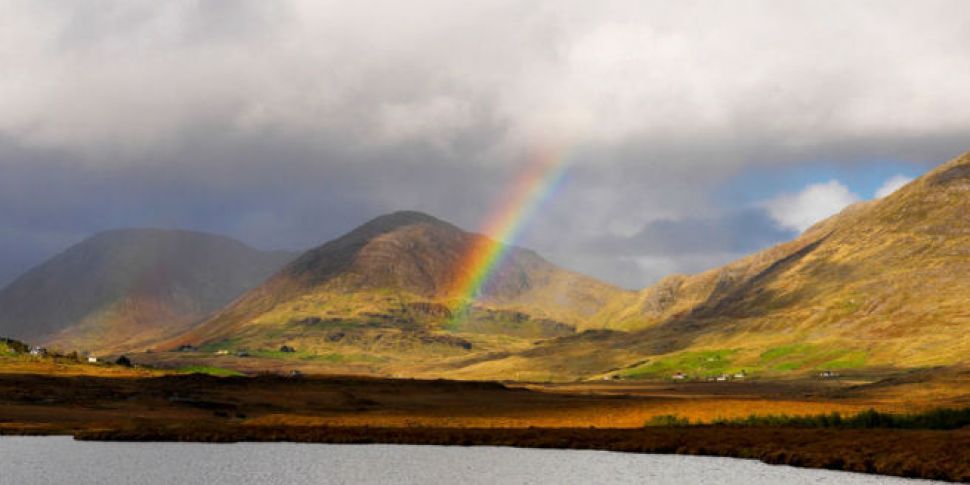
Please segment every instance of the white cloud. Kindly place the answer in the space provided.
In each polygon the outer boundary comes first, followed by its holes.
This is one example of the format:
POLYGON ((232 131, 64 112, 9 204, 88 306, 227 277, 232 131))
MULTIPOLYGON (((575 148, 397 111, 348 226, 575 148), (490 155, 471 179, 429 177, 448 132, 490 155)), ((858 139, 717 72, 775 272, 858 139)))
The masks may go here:
MULTIPOLYGON (((962 2, 743 2, 703 2, 467 1, 365 1, 352 5, 336 1, 222 2, 110 0, 91 10, 72 2, 6 1, 0 23, 0 62, 9 72, 0 78, 0 133, 30 145, 107 153, 119 148, 162 148, 209 127, 244 136, 260 127, 302 140, 336 139, 348 144, 421 141, 438 147, 484 125, 492 130, 489 144, 528 144, 549 133, 575 132, 582 141, 607 144, 648 143, 692 144, 699 139, 751 147, 772 143, 793 148, 840 142, 845 138, 898 137, 965 132, 970 123, 970 89, 970 32, 959 14, 962 2)), ((722 157, 709 157, 695 163, 726 163, 722 157)))
POLYGON ((885 181, 881 187, 877 189, 874 195, 877 199, 888 196, 912 181, 912 177, 901 175, 895 175, 885 181))
POLYGON ((772 218, 780 227, 801 232, 818 222, 837 213, 847 206, 860 200, 859 196, 851 192, 847 187, 837 180, 831 180, 824 183, 810 184, 797 194, 784 194, 762 203, 764 207, 772 218))

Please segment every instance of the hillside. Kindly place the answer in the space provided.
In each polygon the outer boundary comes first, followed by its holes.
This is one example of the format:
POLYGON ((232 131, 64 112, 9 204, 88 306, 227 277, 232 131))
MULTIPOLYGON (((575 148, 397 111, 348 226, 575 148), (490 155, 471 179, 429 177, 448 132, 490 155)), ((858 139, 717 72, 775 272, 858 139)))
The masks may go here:
POLYGON ((447 370, 448 374, 466 377, 499 377, 514 369, 526 369, 530 378, 610 377, 667 377, 678 371, 701 377, 740 370, 765 374, 873 368, 889 369, 966 363, 970 354, 970 169, 970 154, 965 154, 941 166, 884 199, 859 203, 812 227, 796 239, 696 276, 672 276, 639 293, 637 301, 618 315, 616 320, 634 332, 598 332, 559 339, 522 352, 483 362, 469 362, 447 370))
POLYGON ((510 248, 506 258, 472 306, 465 308, 453 290, 464 275, 460 262, 470 249, 484 242, 484 236, 467 232, 445 222, 418 212, 398 212, 376 218, 341 237, 303 254, 266 282, 196 328, 167 342, 169 347, 189 343, 210 351, 221 350, 295 359, 302 363, 361 365, 381 373, 394 373, 404 367, 529 348, 537 341, 569 335, 608 323, 612 313, 633 302, 636 294, 552 265, 530 250, 510 248), (280 353, 283 344, 293 348, 295 352, 280 353))
POLYGON ((258 251, 232 239, 198 232, 152 229, 127 229, 103 232, 81 242, 21 276, 0 292, 0 335, 54 347, 81 351, 106 352, 144 348, 153 340, 181 331, 259 283, 294 257, 291 253, 258 251))

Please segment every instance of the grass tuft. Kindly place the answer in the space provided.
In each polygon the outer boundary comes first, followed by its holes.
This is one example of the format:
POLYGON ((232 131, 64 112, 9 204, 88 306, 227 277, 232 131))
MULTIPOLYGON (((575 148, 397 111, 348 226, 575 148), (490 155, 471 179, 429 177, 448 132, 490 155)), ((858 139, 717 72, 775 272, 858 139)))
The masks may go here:
POLYGON ((681 417, 671 414, 667 414, 665 415, 659 415, 651 417, 644 425, 646 427, 683 427, 691 425, 690 419, 685 417, 681 417))
POLYGON ((191 374, 204 374, 219 377, 234 377, 245 375, 235 370, 218 367, 197 365, 198 366, 191 366, 180 368, 178 371, 182 373, 191 374))

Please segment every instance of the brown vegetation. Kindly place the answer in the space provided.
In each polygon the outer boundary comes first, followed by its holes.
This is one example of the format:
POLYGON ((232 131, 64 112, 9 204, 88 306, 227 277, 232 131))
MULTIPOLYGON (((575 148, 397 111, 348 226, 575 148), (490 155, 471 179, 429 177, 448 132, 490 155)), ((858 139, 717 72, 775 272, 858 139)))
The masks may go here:
MULTIPOLYGON (((219 378, 205 375, 161 375, 138 377, 139 370, 115 366, 74 366, 78 369, 116 370, 117 376, 20 374, 0 374, 0 434, 72 434, 85 439, 192 440, 214 441, 275 440, 364 443, 368 442, 556 447, 718 455, 761 459, 767 462, 958 480, 967 480, 969 430, 943 431, 866 430, 707 426, 684 428, 644 428, 644 424, 657 416, 674 415, 689 418, 693 422, 758 415, 804 415, 837 412, 847 415, 870 408, 893 412, 914 409, 914 403, 871 397, 868 392, 882 389, 813 381, 745 383, 637 384, 608 382, 547 386, 512 387, 491 382, 396 380, 351 377, 277 376, 219 378)), ((961 403, 963 397, 922 402, 922 407, 961 403)))

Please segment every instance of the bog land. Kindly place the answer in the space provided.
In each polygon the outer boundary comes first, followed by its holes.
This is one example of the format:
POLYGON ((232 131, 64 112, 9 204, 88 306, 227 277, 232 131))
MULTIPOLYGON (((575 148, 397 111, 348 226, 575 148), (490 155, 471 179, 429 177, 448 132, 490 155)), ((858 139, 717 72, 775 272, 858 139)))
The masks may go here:
POLYGON ((301 375, 220 376, 104 366, 52 364, 35 373, 25 366, 4 369, 0 377, 0 434, 72 435, 79 439, 161 441, 282 441, 344 443, 393 443, 571 448, 755 458, 771 463, 970 482, 970 428, 964 422, 970 402, 970 369, 955 367, 852 376, 829 380, 808 376, 781 381, 711 382, 581 382, 562 384, 488 382, 301 375), (940 415, 940 408, 955 410, 940 415))

